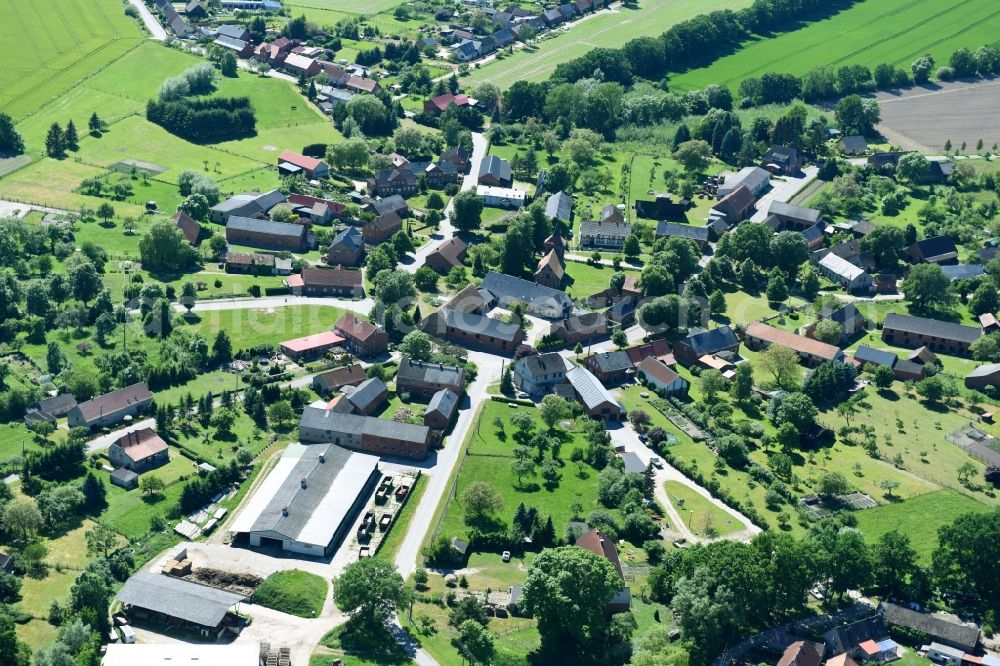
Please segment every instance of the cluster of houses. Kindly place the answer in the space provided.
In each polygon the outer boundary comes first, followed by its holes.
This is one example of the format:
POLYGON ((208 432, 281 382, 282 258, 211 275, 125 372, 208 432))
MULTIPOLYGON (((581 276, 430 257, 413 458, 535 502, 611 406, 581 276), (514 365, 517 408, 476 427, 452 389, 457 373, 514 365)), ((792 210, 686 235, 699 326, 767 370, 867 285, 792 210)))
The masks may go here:
POLYGON ((460 183, 463 175, 469 171, 471 155, 466 149, 456 148, 445 151, 436 161, 411 161, 401 155, 394 153, 390 156, 393 161, 393 167, 377 170, 366 182, 366 189, 370 195, 382 197, 397 195, 408 197, 417 194, 421 189, 421 181, 426 187, 441 189, 449 185, 460 183))
POLYGON ((455 60, 462 62, 469 62, 489 55, 502 48, 509 46, 519 39, 523 40, 540 32, 553 29, 567 22, 606 7, 610 0, 577 0, 575 2, 558 5, 549 5, 550 9, 530 10, 515 5, 503 10, 486 7, 482 9, 491 21, 488 33, 478 33, 468 26, 451 26, 441 31, 442 40, 451 44, 449 48, 455 60))
MULTIPOLYGON (((801 174, 802 158, 795 146, 771 146, 758 166, 749 166, 723 179, 710 179, 705 183, 706 189, 717 198, 703 226, 688 224, 686 211, 692 206, 688 200, 673 201, 669 195, 659 195, 653 200, 636 200, 635 209, 637 217, 657 220, 656 236, 685 238, 694 241, 703 252, 726 231, 745 221, 763 224, 774 232, 791 231, 801 234, 807 243, 811 262, 819 273, 848 292, 894 293, 900 276, 890 272, 882 272, 871 252, 864 252, 860 241, 874 230, 874 226, 866 219, 834 223, 825 221, 820 210, 763 197, 771 187, 773 177, 794 177, 801 174)), ((929 262, 940 265, 952 281, 981 275, 986 258, 980 264, 958 265, 958 253, 953 239, 947 235, 919 240, 906 249, 906 258, 913 263, 929 262)), ((905 152, 871 153, 867 158, 868 167, 882 174, 891 175, 905 152)), ((928 160, 931 167, 921 183, 945 183, 955 166, 948 161, 928 160)), ((849 154, 864 154, 868 148, 862 137, 845 137, 840 141, 842 149, 849 154)), ((623 240, 628 235, 628 229, 605 231, 601 232, 623 240)), ((593 236, 598 227, 585 223, 593 236)))
POLYGON ((910 639, 916 638, 924 642, 918 651, 933 662, 947 666, 1000 666, 1000 658, 984 653, 980 644, 980 630, 977 626, 961 623, 956 617, 939 614, 929 614, 887 602, 882 602, 870 617, 837 626, 824 633, 820 641, 803 640, 782 632, 777 648, 786 643, 777 666, 854 666, 884 663, 903 658, 908 649, 892 638, 893 631, 910 639))

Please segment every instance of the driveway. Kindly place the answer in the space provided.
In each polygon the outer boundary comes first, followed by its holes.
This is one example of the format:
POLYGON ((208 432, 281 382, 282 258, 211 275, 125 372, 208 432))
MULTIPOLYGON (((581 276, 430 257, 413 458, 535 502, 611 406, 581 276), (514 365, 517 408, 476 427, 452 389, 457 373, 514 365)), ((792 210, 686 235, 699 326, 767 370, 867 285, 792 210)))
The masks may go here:
POLYGON ((95 438, 87 442, 86 448, 88 453, 99 451, 106 449, 115 441, 127 434, 134 431, 146 428, 155 428, 156 424, 155 418, 148 418, 112 432, 95 438))
POLYGON ((818 174, 818 167, 810 166, 803 169, 803 177, 790 177, 772 178, 772 189, 761 197, 755 205, 757 211, 749 220, 753 222, 763 222, 767 215, 767 210, 771 201, 776 201, 784 203, 790 201, 792 197, 816 178, 818 174))
MULTIPOLYGON (((744 525, 742 530, 719 538, 719 540, 738 540, 747 541, 762 530, 746 517, 730 508, 704 488, 697 484, 670 465, 662 461, 663 469, 656 469, 654 477, 654 491, 656 500, 664 507, 667 512, 672 528, 692 543, 712 541, 695 535, 685 524, 680 514, 672 504, 664 488, 664 482, 671 481, 681 483, 704 497, 710 502, 744 525)), ((630 424, 625 423, 609 430, 614 447, 624 447, 625 451, 635 453, 645 464, 658 455, 642 442, 630 424)))
MULTIPOLYGON (((429 242, 417 249, 409 263, 405 263, 401 267, 404 271, 413 274, 426 262, 427 256, 439 246, 455 236, 455 229, 451 221, 450 217, 454 208, 452 199, 450 199, 443 212, 444 214, 437 231, 429 242)), ((470 172, 463 178, 462 191, 474 189, 477 183, 480 166, 485 157, 488 146, 488 142, 482 133, 472 133, 473 143, 473 150, 470 162, 470 172)))
POLYGON ((436 465, 428 473, 428 485, 414 514, 396 559, 395 564, 405 579, 415 570, 421 546, 427 534, 431 529, 435 511, 448 487, 449 480, 458 460, 459 451, 469 431, 474 425, 478 406, 488 399, 487 388, 500 379, 502 368, 507 359, 486 353, 469 351, 469 359, 478 366, 478 373, 475 381, 466 388, 470 406, 461 411, 445 448, 438 452, 436 465))
POLYGON ((129 4, 136 8, 152 39, 159 41, 164 41, 167 37, 167 33, 156 17, 151 13, 142 0, 128 0, 129 4))

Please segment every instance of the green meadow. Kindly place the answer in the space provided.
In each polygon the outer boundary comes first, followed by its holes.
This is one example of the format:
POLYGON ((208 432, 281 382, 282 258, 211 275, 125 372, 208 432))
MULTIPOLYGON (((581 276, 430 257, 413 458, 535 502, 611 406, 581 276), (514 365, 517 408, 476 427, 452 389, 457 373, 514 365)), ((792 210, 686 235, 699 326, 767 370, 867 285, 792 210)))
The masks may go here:
POLYGON ((992 0, 867 0, 823 20, 811 23, 800 29, 775 36, 758 36, 730 55, 717 60, 710 66, 689 71, 670 78, 671 89, 681 91, 703 88, 710 84, 725 84, 735 89, 742 80, 770 71, 802 75, 817 67, 860 63, 873 67, 880 63, 891 63, 908 70, 910 63, 928 52, 941 64, 946 64, 951 53, 961 47, 976 48, 996 41, 996 22, 1000 9, 992 0))
POLYGON ((644 36, 658 36, 675 24, 701 14, 723 9, 738 9, 749 5, 751 0, 642 0, 637 8, 622 7, 614 11, 598 13, 567 30, 558 30, 546 33, 528 48, 514 50, 513 54, 502 59, 489 62, 473 69, 464 84, 469 88, 482 83, 492 83, 503 89, 520 80, 539 81, 546 79, 560 63, 574 59, 597 47, 619 47, 631 39, 644 36))
POLYGON ((120 0, 79 0, 69 3, 64 0, 6 0, 0 4, 0 23, 4 28, 3 53, 0 57, 0 111, 22 120, 68 88, 75 85, 116 60, 140 43, 142 36, 137 26, 125 14, 120 0))

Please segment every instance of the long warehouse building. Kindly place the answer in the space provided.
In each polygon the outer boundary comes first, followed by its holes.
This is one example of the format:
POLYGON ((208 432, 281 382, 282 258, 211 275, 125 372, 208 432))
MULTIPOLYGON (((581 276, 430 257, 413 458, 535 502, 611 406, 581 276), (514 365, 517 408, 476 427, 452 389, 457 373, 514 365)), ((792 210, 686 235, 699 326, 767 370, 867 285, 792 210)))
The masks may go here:
POLYGON ((229 528, 236 543, 248 543, 250 547, 279 547, 283 550, 299 554, 328 557, 337 548, 380 479, 378 457, 350 451, 337 446, 325 444, 291 444, 273 469, 229 528))

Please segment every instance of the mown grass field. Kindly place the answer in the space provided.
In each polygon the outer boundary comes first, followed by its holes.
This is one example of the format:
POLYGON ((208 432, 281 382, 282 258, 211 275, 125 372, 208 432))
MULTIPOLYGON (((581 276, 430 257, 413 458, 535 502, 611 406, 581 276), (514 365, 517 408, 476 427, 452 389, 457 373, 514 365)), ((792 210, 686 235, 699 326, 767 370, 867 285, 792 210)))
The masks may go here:
POLYGON ((63 0, 5 0, 0 6, 0 25, 4 26, 4 47, 0 62, 0 110, 17 119, 25 117, 65 90, 111 63, 139 44, 142 36, 137 26, 126 16, 120 0, 78 0, 69 4, 63 0))
POLYGON ((675 481, 668 481, 663 484, 672 504, 684 520, 689 529, 697 535, 705 537, 714 536, 723 536, 740 530, 742 526, 736 519, 725 511, 710 502, 701 495, 685 485, 675 481))
POLYGON ((614 11, 601 12, 568 29, 563 29, 548 33, 528 49, 516 49, 512 55, 500 60, 492 61, 472 70, 464 85, 473 86, 488 82, 505 89, 518 80, 540 81, 546 79, 560 63, 576 58, 597 47, 619 47, 631 39, 644 36, 658 36, 675 24, 701 14, 723 9, 738 9, 749 5, 751 0, 643 0, 637 9, 624 8, 614 11))
POLYGON ((836 66, 858 63, 872 67, 883 62, 895 64, 909 71, 910 63, 925 53, 933 55, 939 64, 945 64, 953 51, 962 47, 976 48, 997 41, 996 22, 1000 9, 992 0, 867 0, 833 16, 791 32, 768 38, 762 37, 749 42, 740 50, 708 66, 670 77, 671 90, 683 91, 703 88, 710 84, 725 84, 735 89, 743 79, 770 71, 802 75, 814 68, 827 65, 836 66))
POLYGON ((858 526, 869 543, 873 543, 885 533, 893 530, 897 530, 908 535, 923 564, 929 564, 932 552, 937 546, 937 531, 939 527, 949 524, 961 515, 971 512, 985 511, 989 508, 975 500, 950 490, 942 490, 915 497, 903 503, 892 504, 857 513, 858 526))
POLYGON ((329 330, 345 311, 325 306, 287 306, 274 308, 203 311, 194 317, 189 330, 202 334, 208 340, 214 340, 219 330, 225 330, 231 338, 234 350, 245 349, 265 344, 276 345, 283 341, 329 330))

